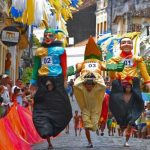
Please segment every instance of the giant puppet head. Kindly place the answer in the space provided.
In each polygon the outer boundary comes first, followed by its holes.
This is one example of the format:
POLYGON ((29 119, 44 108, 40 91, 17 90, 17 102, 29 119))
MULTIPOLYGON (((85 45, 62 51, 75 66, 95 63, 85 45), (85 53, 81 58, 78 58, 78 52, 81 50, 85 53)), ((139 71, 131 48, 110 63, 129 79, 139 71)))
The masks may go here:
POLYGON ((122 51, 123 52, 128 54, 129 52, 130 54, 133 48, 133 42, 130 38, 126 37, 124 37, 123 39, 122 37, 120 44, 120 48, 122 51))
POLYGON ((43 43, 47 45, 49 45, 55 41, 56 40, 56 36, 59 32, 64 33, 62 30, 50 28, 47 28, 44 32, 44 36, 43 43))

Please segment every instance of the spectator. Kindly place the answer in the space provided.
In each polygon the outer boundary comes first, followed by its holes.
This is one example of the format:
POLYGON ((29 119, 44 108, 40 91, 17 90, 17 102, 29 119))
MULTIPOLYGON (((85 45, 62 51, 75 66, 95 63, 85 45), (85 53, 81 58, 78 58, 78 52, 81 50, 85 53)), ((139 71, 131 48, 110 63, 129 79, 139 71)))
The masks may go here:
POLYGON ((69 83, 69 84, 71 87, 71 91, 70 96, 73 102, 73 97, 74 91, 73 90, 74 82, 72 78, 69 83))
POLYGON ((3 86, 4 90, 4 91, 1 96, 3 99, 3 104, 2 102, 3 109, 2 116, 5 116, 7 113, 9 109, 10 104, 11 106, 10 96, 8 88, 9 79, 10 80, 8 75, 7 74, 3 74, 2 77, 2 81, 1 79, 2 83, 3 86))
POLYGON ((78 111, 76 109, 75 114, 73 118, 74 120, 74 124, 75 136, 77 136, 77 132, 79 123, 79 118, 78 111))
POLYGON ((150 138, 150 102, 148 102, 147 105, 147 110, 145 111, 145 115, 147 128, 147 138, 150 138))
POLYGON ((19 80, 16 80, 16 85, 12 87, 12 95, 14 92, 14 90, 17 86, 18 90, 19 88, 20 90, 16 98, 19 105, 20 103, 21 107, 23 103, 23 94, 21 90, 22 89, 22 85, 23 85, 21 80, 17 79, 19 80))
POLYGON ((4 91, 4 88, 1 84, 0 86, 0 119, 2 114, 3 108, 1 105, 3 101, 3 98, 1 96, 2 95, 4 91))

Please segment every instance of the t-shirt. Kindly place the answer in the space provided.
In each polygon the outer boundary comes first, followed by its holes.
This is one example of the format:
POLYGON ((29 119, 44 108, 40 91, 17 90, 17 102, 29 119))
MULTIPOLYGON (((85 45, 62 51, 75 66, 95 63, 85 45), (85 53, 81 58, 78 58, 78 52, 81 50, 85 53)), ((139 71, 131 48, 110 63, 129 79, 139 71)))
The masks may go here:
POLYGON ((8 105, 10 102, 10 98, 8 88, 6 86, 2 86, 4 87, 4 91, 2 95, 1 95, 3 99, 3 103, 6 105, 8 105))

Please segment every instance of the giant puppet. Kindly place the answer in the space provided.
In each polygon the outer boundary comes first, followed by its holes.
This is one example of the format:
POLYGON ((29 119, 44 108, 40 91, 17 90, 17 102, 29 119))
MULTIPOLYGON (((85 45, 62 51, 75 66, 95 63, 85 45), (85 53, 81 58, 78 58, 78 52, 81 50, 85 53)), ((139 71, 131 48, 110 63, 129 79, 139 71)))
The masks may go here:
POLYGON ((66 53, 61 41, 56 41, 56 36, 59 32, 63 32, 64 31, 55 29, 49 28, 47 28, 44 33, 44 38, 42 46, 35 51, 33 73, 31 83, 33 85, 37 85, 38 89, 34 97, 33 119, 35 127, 42 138, 46 138, 48 140, 49 146, 50 147, 52 147, 49 137, 53 136, 54 137, 58 135, 68 124, 72 117, 72 112, 70 102, 65 90, 64 85, 66 77, 66 71, 67 67, 66 60, 66 53))
POLYGON ((82 116, 86 135, 89 145, 86 147, 91 148, 93 147, 92 142, 90 136, 90 131, 94 131, 98 130, 98 124, 102 107, 103 100, 105 92, 105 83, 102 75, 102 71, 107 70, 121 70, 121 65, 114 65, 106 66, 105 62, 102 62, 101 59, 102 54, 92 37, 90 37, 85 50, 85 55, 84 62, 77 64, 77 72, 81 75, 75 80, 74 85, 74 93, 78 104, 82 112, 82 116))
POLYGON ((101 72, 105 67, 101 61, 99 60, 101 55, 101 53, 92 37, 90 37, 87 45, 86 46, 85 54, 85 58, 84 62, 77 64, 77 72, 80 72, 80 76, 75 80, 74 85, 74 93, 79 106, 82 112, 82 119, 83 117, 84 126, 87 138, 89 145, 87 146, 91 148, 93 147, 92 142, 90 138, 90 130, 95 131, 98 129, 98 123, 101 110, 102 106, 103 99, 105 92, 105 85, 101 72))
POLYGON ((128 146, 128 142, 130 135, 132 126, 136 123, 135 122, 141 114, 144 109, 144 103, 142 99, 140 88, 140 81, 138 78, 140 73, 148 89, 150 89, 150 78, 147 72, 145 63, 144 62, 142 58, 143 57, 133 55, 132 53, 133 45, 133 41, 129 38, 125 37, 121 39, 120 46, 121 52, 119 56, 111 58, 108 62, 109 64, 123 62, 125 66, 122 72, 110 72, 110 76, 113 81, 112 84, 112 90, 111 90, 109 106, 111 111, 112 112, 121 128, 124 129, 126 128, 128 132, 126 132, 126 139, 125 146, 128 146), (138 72, 138 68, 139 70, 141 72, 138 72))

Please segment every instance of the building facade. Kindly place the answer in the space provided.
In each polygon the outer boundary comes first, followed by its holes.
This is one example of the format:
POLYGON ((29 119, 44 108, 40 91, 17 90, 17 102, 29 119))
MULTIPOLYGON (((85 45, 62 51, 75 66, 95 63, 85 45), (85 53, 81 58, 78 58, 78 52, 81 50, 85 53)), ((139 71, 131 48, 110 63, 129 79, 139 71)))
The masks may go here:
POLYGON ((99 35, 103 34, 107 32, 108 32, 107 27, 107 9, 106 11, 107 5, 107 1, 105 0, 97 0, 96 3, 97 3, 96 12, 95 11, 96 17, 96 37, 98 40, 99 35))
POLYGON ((149 25, 150 23, 150 1, 148 0, 108 0, 108 5, 107 9, 108 17, 108 29, 110 29, 113 34, 122 34, 126 32, 141 31, 141 28, 146 25, 149 25))

